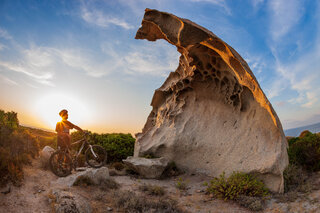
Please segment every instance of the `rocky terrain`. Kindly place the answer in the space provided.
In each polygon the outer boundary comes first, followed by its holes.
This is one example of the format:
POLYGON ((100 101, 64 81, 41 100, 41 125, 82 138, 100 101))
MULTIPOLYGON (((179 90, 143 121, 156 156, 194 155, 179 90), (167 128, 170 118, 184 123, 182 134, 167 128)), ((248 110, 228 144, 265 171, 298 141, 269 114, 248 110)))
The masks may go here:
MULTIPOLYGON (((119 171, 112 168, 109 169, 110 176, 106 175, 107 180, 96 185, 85 179, 69 187, 72 176, 77 176, 84 171, 73 172, 71 176, 64 178, 58 178, 51 171, 44 169, 40 160, 36 159, 28 166, 24 167, 25 177, 22 187, 10 186, 10 185, 1 189, 0 198, 0 212, 7 213, 26 212, 24 213, 43 212, 143 212, 151 211, 153 207, 159 210, 155 212, 248 212, 252 212, 233 201, 225 201, 213 198, 205 192, 206 187, 202 184, 211 180, 209 176, 186 173, 164 179, 145 179, 137 175, 128 174, 123 171, 119 171)), ((264 202, 262 212, 320 212, 320 190, 318 186, 320 185, 320 173, 315 173, 310 179, 311 187, 308 192, 291 194, 278 195, 274 195, 264 202)))

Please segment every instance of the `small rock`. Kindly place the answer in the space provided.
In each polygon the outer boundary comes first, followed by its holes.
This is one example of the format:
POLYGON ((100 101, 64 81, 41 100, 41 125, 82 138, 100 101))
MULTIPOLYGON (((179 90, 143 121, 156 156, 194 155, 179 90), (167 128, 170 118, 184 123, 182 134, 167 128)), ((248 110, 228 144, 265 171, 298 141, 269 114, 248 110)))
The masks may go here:
POLYGON ((107 211, 112 211, 113 209, 111 207, 107 207, 107 211))
POLYGON ((126 159, 122 161, 127 165, 127 166, 141 175, 146 178, 160 178, 160 177, 165 169, 169 163, 169 161, 165 158, 164 157, 151 159, 139 157, 134 157, 130 156, 126 159))
POLYGON ((3 194, 7 194, 11 192, 11 187, 8 183, 8 185, 2 189, 1 193, 3 194))

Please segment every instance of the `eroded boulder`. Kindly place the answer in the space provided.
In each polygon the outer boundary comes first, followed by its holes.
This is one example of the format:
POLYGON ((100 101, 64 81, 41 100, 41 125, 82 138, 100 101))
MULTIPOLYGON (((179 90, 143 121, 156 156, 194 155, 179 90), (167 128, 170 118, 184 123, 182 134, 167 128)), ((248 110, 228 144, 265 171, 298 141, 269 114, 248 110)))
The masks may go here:
POLYGON ((154 179, 160 178, 165 169, 168 165, 169 161, 165 158, 163 157, 159 158, 147 159, 149 158, 135 157, 130 156, 126 159, 122 161, 127 165, 127 166, 135 171, 145 178, 151 178, 149 179, 156 178, 154 179))
POLYGON ((135 145, 135 157, 152 154, 158 157, 164 157, 176 163, 178 167, 194 172, 199 172, 217 176, 224 172, 229 175, 234 171, 238 171, 257 174, 273 192, 283 192, 283 171, 288 164, 287 143, 281 124, 272 106, 263 92, 248 65, 236 51, 210 31, 188 20, 177 17, 173 15, 155 10, 146 9, 142 24, 136 35, 136 39, 145 39, 152 41, 159 39, 165 39, 171 44, 175 45, 181 54, 178 68, 170 74, 161 87, 155 91, 151 104, 153 108, 141 133, 137 134, 137 139, 135 145))

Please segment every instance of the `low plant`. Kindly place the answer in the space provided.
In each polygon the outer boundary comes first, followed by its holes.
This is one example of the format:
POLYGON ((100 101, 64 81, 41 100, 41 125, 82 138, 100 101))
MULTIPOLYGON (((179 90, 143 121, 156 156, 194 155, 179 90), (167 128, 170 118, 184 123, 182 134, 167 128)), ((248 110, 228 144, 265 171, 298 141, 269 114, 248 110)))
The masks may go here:
POLYGON ((144 184, 139 186, 139 190, 140 190, 147 193, 147 194, 152 195, 158 196, 162 196, 166 193, 165 192, 164 188, 160 186, 147 184, 144 184))
POLYGON ((215 197, 220 198, 226 200, 235 200, 241 195, 253 197, 264 197, 269 194, 269 190, 265 186, 263 182, 259 180, 253 175, 240 172, 234 172, 227 179, 224 172, 218 178, 214 178, 209 184, 207 188, 207 192, 211 194, 215 197))
POLYGON ((305 188, 304 185, 306 185, 306 181, 308 177, 308 173, 300 166, 295 164, 289 164, 287 168, 285 169, 283 173, 284 179, 284 191, 287 192, 295 190, 301 191, 301 189, 305 188))
POLYGON ((148 198, 138 195, 135 193, 131 191, 115 191, 113 195, 114 201, 116 205, 116 207, 127 212, 159 212, 174 213, 178 213, 183 212, 177 205, 176 201, 168 197, 161 197, 160 199, 156 199, 156 200, 148 198))
POLYGON ((181 177, 179 178, 178 179, 176 183, 176 188, 180 190, 186 190, 187 188, 187 184, 181 177))

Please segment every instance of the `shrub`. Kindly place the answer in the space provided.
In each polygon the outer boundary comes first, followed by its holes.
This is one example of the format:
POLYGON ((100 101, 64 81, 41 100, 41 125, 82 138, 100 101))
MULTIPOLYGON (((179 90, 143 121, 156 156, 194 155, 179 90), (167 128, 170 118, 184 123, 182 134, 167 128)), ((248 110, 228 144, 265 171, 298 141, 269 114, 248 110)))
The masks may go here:
POLYGON ((307 173, 301 166, 293 164, 289 164, 287 168, 285 169, 283 173, 284 179, 284 190, 285 192, 292 191, 297 189, 299 190, 305 183, 308 177, 308 175, 307 173))
MULTIPOLYGON (((91 133, 89 137, 90 142, 96 144, 100 145, 106 149, 108 155, 107 159, 108 163, 115 162, 119 162, 123 160, 121 159, 125 159, 129 156, 133 156, 135 140, 132 136, 131 134, 116 133, 108 134, 103 134, 91 133)), ((75 141, 81 139, 82 137, 81 133, 77 132, 73 132, 72 135, 72 140, 75 141)))
POLYGON ((293 164, 300 165, 305 169, 312 172, 313 171, 319 171, 320 169, 320 136, 316 134, 308 133, 307 133, 302 137, 289 139, 289 147, 288 152, 289 160, 290 164, 293 164))
POLYGON ((254 176, 250 174, 246 174, 241 172, 233 172, 231 176, 228 178, 225 177, 225 173, 222 173, 219 178, 214 178, 210 183, 207 188, 207 192, 213 194, 214 197, 221 198, 225 200, 233 200, 237 199, 240 195, 262 197, 267 196, 269 193, 268 189, 265 186, 262 181, 259 180, 254 176))
POLYGON ((142 184, 144 185, 139 186, 139 189, 144 192, 145 192, 150 195, 161 196, 163 196, 165 194, 165 190, 161 186, 146 184, 142 184))
POLYGON ((39 148, 39 144, 37 138, 31 135, 29 131, 19 126, 19 122, 18 120, 17 113, 13 112, 5 112, 0 109, 0 174, 1 178, 0 181, 0 185, 3 185, 10 181, 14 183, 15 185, 19 185, 23 178, 23 173, 22 168, 24 164, 30 163, 31 158, 38 156, 39 148))
POLYGON ((177 205, 176 201, 170 198, 166 197, 162 197, 159 199, 155 200, 148 198, 139 196, 135 193, 131 191, 115 191, 113 197, 117 208, 120 208, 124 210, 124 212, 153 212, 174 213, 178 213, 183 212, 177 205))
POLYGON ((181 179, 180 177, 176 183, 176 188, 178 188, 180 190, 186 190, 187 189, 187 185, 185 181, 183 181, 182 177, 181 179))

